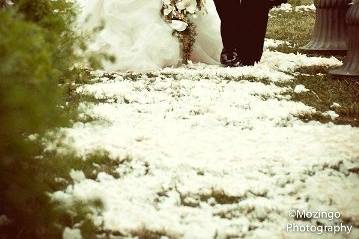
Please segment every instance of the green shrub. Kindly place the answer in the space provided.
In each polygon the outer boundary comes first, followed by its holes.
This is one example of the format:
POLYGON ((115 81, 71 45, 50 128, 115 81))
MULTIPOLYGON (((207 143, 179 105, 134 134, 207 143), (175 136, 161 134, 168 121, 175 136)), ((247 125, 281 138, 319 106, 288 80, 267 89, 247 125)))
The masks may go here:
MULTIPOLYGON (((86 60, 77 54, 79 49, 85 49, 84 41, 71 28, 75 18, 74 7, 70 1, 60 0, 56 1, 40 0, 16 0, 14 5, 0 8, 0 173, 0 215, 6 215, 11 221, 7 226, 0 226, 0 238, 61 238, 62 231, 65 226, 72 226, 81 220, 85 219, 82 224, 87 230, 87 234, 90 235, 90 222, 85 218, 86 212, 85 207, 77 205, 74 210, 79 212, 79 217, 72 216, 49 199, 47 193, 62 189, 65 185, 56 182, 55 178, 59 177, 66 178, 73 162, 78 159, 71 156, 61 157, 54 154, 44 154, 40 140, 34 140, 36 134, 39 138, 48 130, 67 125, 71 116, 70 112, 65 110, 67 86, 79 79, 81 70, 74 68, 74 64, 86 60)), ((79 165, 79 169, 86 166, 79 165)))

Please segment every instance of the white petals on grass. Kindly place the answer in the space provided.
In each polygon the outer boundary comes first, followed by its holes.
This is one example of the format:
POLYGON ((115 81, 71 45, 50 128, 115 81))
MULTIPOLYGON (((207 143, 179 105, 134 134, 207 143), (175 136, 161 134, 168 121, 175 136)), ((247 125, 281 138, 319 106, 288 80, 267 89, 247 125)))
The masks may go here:
MULTIPOLYGON (((80 86, 76 92, 94 97, 106 103, 89 103, 80 105, 83 114, 103 121, 76 124, 71 128, 62 129, 67 144, 76 150, 77 154, 84 157, 101 149, 107 151, 111 159, 119 162, 116 171, 120 176, 116 178, 105 173, 100 173, 96 180, 86 179, 81 171, 71 171, 71 177, 77 182, 63 191, 54 193, 52 198, 70 205, 74 200, 89 201, 100 198, 104 204, 104 210, 92 218, 97 225, 103 225, 103 230, 115 231, 130 236, 137 231, 163 232, 164 236, 171 238, 198 239, 238 237, 252 239, 270 235, 270 239, 283 237, 283 228, 288 222, 288 210, 294 208, 303 208, 328 211, 341 211, 346 218, 356 214, 359 200, 356 190, 359 186, 359 178, 347 169, 358 165, 359 149, 359 129, 344 125, 324 124, 317 122, 304 123, 297 118, 301 115, 315 113, 315 109, 300 102, 291 101, 289 95, 294 89, 276 86, 273 82, 292 80, 295 69, 304 66, 341 64, 337 59, 310 57, 303 55, 277 53, 266 51, 262 62, 253 67, 227 68, 213 65, 193 64, 177 68, 168 68, 149 74, 116 74, 114 79, 102 79, 96 83, 80 86)), ((358 229, 354 231, 348 238, 357 239, 358 229)), ((317 238, 315 234, 308 234, 307 238, 317 238)), ((335 116, 333 112, 326 112, 330 116, 335 116)), ((66 232, 69 236, 72 232, 68 228, 66 232)))
POLYGON ((281 5, 270 10, 273 11, 281 11, 288 12, 292 11, 292 5, 288 3, 284 3, 286 4, 281 4, 281 5))
POLYGON ((63 239, 82 239, 81 231, 78 229, 72 229, 68 227, 66 228, 65 229, 63 233, 63 239))
POLYGON ((295 11, 300 12, 308 12, 312 11, 312 12, 316 11, 316 8, 314 4, 310 4, 312 5, 305 5, 297 6, 295 7, 295 11))
POLYGON ((327 111, 322 114, 325 116, 330 117, 331 120, 334 120, 340 116, 334 111, 327 111))
POLYGON ((286 4, 282 4, 279 6, 272 9, 271 11, 278 12, 278 11, 287 12, 293 12, 291 11, 300 12, 312 12, 316 10, 316 8, 314 4, 308 5, 292 6, 291 4, 287 3, 286 4))
POLYGON ((280 40, 270 39, 266 38, 268 39, 265 39, 264 47, 265 49, 272 48, 276 48, 282 45, 289 45, 289 42, 284 41, 280 40))
POLYGON ((82 181, 86 179, 86 178, 83 172, 81 171, 75 170, 71 170, 70 172, 70 176, 76 183, 77 181, 77 183, 82 181))
POLYGON ((298 94, 307 92, 309 91, 305 86, 300 84, 301 85, 296 85, 294 89, 294 92, 298 94))
POLYGON ((39 137, 39 135, 37 134, 32 134, 28 136, 28 138, 30 141, 34 141, 38 139, 39 137))
POLYGON ((329 107, 333 109, 341 108, 341 105, 338 103, 335 102, 329 107))
POLYGON ((270 81, 288 81, 294 78, 292 74, 295 70, 301 67, 312 66, 339 66, 343 63, 335 58, 311 57, 301 54, 287 54, 279 52, 273 52, 268 50, 264 52, 261 62, 252 67, 227 68, 214 65, 200 64, 202 63, 194 64, 190 64, 186 67, 174 68, 165 68, 161 73, 178 75, 183 78, 188 79, 202 79, 205 77, 217 77, 235 79, 246 77, 254 77, 260 79, 270 79, 270 81))

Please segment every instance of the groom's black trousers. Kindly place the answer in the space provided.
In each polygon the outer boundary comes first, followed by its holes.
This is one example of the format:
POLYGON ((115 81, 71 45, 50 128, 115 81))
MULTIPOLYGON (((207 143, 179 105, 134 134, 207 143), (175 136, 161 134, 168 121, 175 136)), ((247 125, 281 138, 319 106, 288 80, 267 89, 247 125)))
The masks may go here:
POLYGON ((269 2, 268 0, 214 0, 221 22, 221 32, 224 48, 228 49, 232 49, 236 48, 244 65, 252 65, 256 62, 260 61, 263 51, 263 46, 268 22, 269 2))

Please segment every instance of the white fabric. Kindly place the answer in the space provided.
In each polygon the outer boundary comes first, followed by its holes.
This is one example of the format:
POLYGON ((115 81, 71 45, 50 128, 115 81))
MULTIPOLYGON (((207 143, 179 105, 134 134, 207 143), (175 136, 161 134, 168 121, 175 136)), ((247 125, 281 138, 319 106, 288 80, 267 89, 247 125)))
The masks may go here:
POLYGON ((215 7, 213 0, 206 0, 206 7, 208 14, 203 16, 199 16, 197 19, 193 19, 196 26, 197 33, 198 33, 194 47, 192 57, 193 62, 201 62, 211 64, 219 64, 219 58, 223 45, 221 40, 220 29, 220 20, 215 7))
MULTIPOLYGON (((115 56, 117 60, 115 64, 105 63, 105 69, 111 71, 148 71, 158 69, 167 66, 177 65, 181 60, 180 44, 177 38, 173 34, 173 29, 162 19, 160 11, 162 6, 162 0, 76 0, 79 6, 80 10, 78 21, 79 30, 84 31, 89 31, 104 22, 105 26, 103 30, 97 33, 90 46, 91 50, 99 51, 104 50, 115 56)), ((197 27, 198 33, 197 39, 192 56, 192 61, 213 64, 218 63, 219 54, 222 47, 219 26, 220 21, 214 6, 213 0, 207 1, 208 15, 202 16, 198 16, 194 21, 197 27)))

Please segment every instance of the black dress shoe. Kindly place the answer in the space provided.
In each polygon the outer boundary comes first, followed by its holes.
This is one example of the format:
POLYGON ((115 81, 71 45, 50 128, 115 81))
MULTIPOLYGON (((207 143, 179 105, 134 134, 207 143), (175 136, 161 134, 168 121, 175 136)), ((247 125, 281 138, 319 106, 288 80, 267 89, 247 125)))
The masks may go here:
POLYGON ((225 65, 226 66, 233 67, 237 67, 242 65, 241 61, 239 57, 239 55, 236 49, 225 49, 225 47, 222 51, 220 59, 221 64, 225 65))

